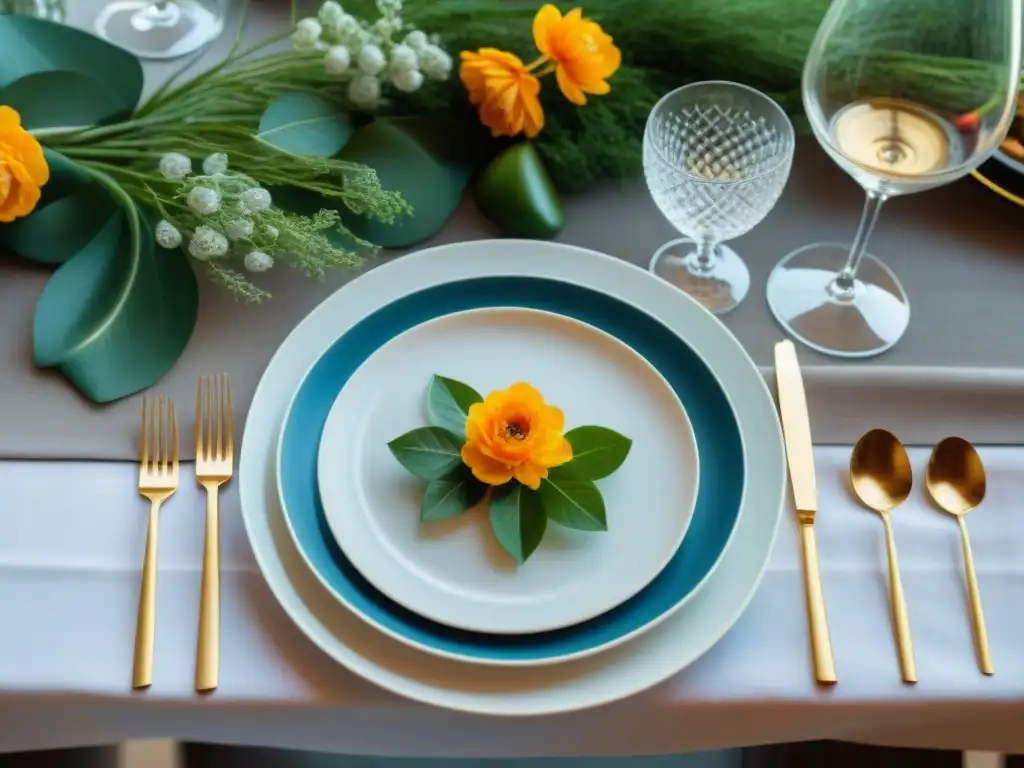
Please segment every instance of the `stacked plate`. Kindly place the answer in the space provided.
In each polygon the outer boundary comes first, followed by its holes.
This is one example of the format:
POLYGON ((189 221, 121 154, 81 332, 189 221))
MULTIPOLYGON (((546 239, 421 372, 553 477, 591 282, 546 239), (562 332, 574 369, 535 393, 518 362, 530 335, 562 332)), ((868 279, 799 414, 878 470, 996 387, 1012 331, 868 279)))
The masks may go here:
POLYGON ((626 263, 583 249, 530 241, 487 241, 444 246, 403 257, 360 277, 330 297, 294 330, 271 361, 256 392, 246 425, 239 473, 244 521, 258 562, 277 600, 305 634, 335 660, 379 686, 420 701, 481 714, 534 715, 591 707, 636 693, 680 671, 707 650, 735 623, 760 582, 778 523, 785 485, 783 448, 775 408, 761 376, 743 349, 719 321, 669 285, 626 263), (583 534, 551 525, 539 549, 519 567, 495 543, 486 516, 474 510, 445 522, 419 523, 422 489, 389 454, 388 440, 426 423, 425 394, 433 373, 467 382, 483 393, 527 380, 565 412, 567 425, 600 424, 632 437, 633 447, 623 468, 600 483, 607 507, 608 532, 583 534))

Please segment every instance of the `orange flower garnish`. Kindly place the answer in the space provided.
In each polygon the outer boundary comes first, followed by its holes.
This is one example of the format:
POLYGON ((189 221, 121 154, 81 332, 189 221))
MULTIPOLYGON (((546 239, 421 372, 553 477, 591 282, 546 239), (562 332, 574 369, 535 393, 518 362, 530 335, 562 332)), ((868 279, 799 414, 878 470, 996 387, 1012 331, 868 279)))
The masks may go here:
POLYGON ((564 16, 554 5, 546 4, 536 14, 533 24, 533 33, 536 46, 543 56, 542 61, 554 61, 556 78, 561 91, 569 101, 579 105, 586 104, 586 94, 604 95, 610 92, 610 86, 606 81, 616 72, 621 63, 621 52, 613 43, 612 39, 597 23, 582 17, 582 10, 576 7, 564 16))
POLYGON ((41 187, 48 182, 50 174, 41 145, 31 134, 22 127, 19 113, 8 106, 0 106, 0 222, 9 223, 32 212, 41 198, 41 187))
POLYGON ((466 426, 466 442, 461 451, 462 459, 479 481, 493 486, 502 485, 514 478, 535 491, 547 476, 549 468, 567 463, 572 459, 572 447, 563 434, 565 420, 562 410, 545 403, 540 393, 527 383, 515 383, 509 389, 492 392, 482 402, 470 406, 466 426))
POLYGON ((540 83, 514 54, 492 48, 483 48, 476 52, 461 51, 460 78, 467 90, 472 104, 477 107, 482 123, 491 129, 493 136, 513 136, 523 133, 530 138, 535 137, 544 125, 544 115, 539 99, 540 83))

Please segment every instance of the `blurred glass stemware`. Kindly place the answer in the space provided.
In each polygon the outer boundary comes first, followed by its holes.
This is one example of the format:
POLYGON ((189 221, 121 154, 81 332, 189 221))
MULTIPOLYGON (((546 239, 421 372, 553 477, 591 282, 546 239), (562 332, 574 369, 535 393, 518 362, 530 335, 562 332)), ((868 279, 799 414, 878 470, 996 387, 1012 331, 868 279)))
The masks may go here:
POLYGON ((142 58, 165 59, 183 56, 193 52, 220 35, 223 29, 223 0, 203 3, 198 0, 115 0, 107 3, 96 18, 95 27, 98 35, 142 58))
POLYGON ((891 197, 935 188, 966 176, 994 152, 1007 133, 1016 108, 1021 70, 1021 0, 833 0, 812 44, 802 77, 803 102, 814 134, 831 158, 866 191, 866 203, 853 244, 822 243, 805 246, 787 255, 773 270, 767 284, 767 302, 780 325, 798 341, 827 354, 849 358, 874 356, 893 347, 909 325, 910 309, 906 292, 890 268, 865 250, 883 203, 891 197))
POLYGON ((684 86, 664 96, 651 112, 646 125, 643 143, 644 179, 657 206, 672 225, 687 237, 670 241, 657 250, 650 263, 650 270, 690 295, 709 310, 720 314, 735 308, 749 291, 750 275, 738 253, 721 243, 744 234, 760 222, 776 203, 789 176, 794 148, 794 129, 782 108, 767 96, 742 84, 713 80, 684 86))

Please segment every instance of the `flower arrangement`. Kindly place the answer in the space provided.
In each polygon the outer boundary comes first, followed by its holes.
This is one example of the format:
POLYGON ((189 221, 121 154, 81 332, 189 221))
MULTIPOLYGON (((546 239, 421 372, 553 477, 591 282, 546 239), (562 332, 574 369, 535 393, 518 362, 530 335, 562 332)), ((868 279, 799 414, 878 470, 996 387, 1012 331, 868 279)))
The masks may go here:
POLYGON ((566 419, 560 409, 545 402, 540 392, 523 381, 483 397, 463 382, 435 375, 428 388, 427 403, 432 425, 407 432, 388 443, 392 454, 407 471, 427 482, 421 509, 422 523, 450 518, 477 506, 489 495, 489 518, 493 532, 503 548, 521 565, 533 554, 543 538, 548 521, 581 531, 607 531, 606 505, 594 481, 611 475, 623 464, 631 448, 631 440, 611 430, 600 426, 581 426, 564 433, 566 419))
POLYGON ((330 270, 355 268, 378 248, 373 237, 413 218, 413 208, 400 189, 385 188, 374 166, 390 149, 360 131, 385 132, 373 126, 388 102, 381 78, 371 100, 364 75, 381 63, 373 57, 387 55, 387 82, 403 93, 450 76, 451 60, 434 39, 399 18, 400 0, 378 0, 376 19, 354 19, 336 2, 326 2, 317 21, 299 20, 273 37, 243 46, 244 14, 230 52, 210 69, 188 77, 191 61, 142 101, 142 66, 135 56, 77 29, 18 14, 0 15, 0 132, 0 247, 28 260, 59 267, 37 304, 33 341, 37 365, 61 369, 88 398, 104 403, 149 386, 177 360, 191 336, 197 317, 198 295, 194 268, 245 302, 261 302, 271 295, 253 279, 283 263, 317 280, 330 270), (292 38, 293 48, 267 54, 269 47, 292 38), (343 49, 356 61, 351 73, 342 67, 343 49), (129 330, 145 320, 146 338, 129 330))

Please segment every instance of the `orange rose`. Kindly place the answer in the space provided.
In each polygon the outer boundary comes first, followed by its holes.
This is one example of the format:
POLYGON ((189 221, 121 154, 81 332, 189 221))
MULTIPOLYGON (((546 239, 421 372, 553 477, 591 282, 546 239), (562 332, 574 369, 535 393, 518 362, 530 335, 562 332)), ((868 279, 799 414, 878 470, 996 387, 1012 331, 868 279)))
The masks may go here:
POLYGON ((572 447, 563 435, 565 417, 559 408, 546 404, 539 392, 527 383, 515 383, 507 390, 491 392, 483 402, 470 406, 466 426, 466 442, 461 451, 462 459, 478 480, 491 486, 503 485, 513 478, 535 491, 547 476, 549 468, 567 463, 572 459, 572 447))
POLYGON ((42 186, 49 181, 49 169, 38 141, 21 126, 20 114, 8 106, 0 106, 0 223, 8 223, 31 213, 39 202, 42 186))
POLYGON ((606 81, 616 72, 621 63, 621 53, 613 43, 612 39, 597 23, 582 17, 582 10, 578 7, 563 16, 554 5, 546 4, 536 14, 533 24, 533 33, 536 46, 545 59, 554 61, 557 82, 564 96, 573 103, 581 105, 586 103, 586 94, 604 95, 610 92, 610 86, 606 81))
POLYGON ((481 122, 491 130, 493 136, 513 136, 523 133, 530 138, 535 137, 544 125, 544 115, 539 99, 540 83, 515 55, 493 48, 482 48, 476 53, 465 51, 461 52, 460 78, 467 90, 472 104, 478 108, 481 122))

